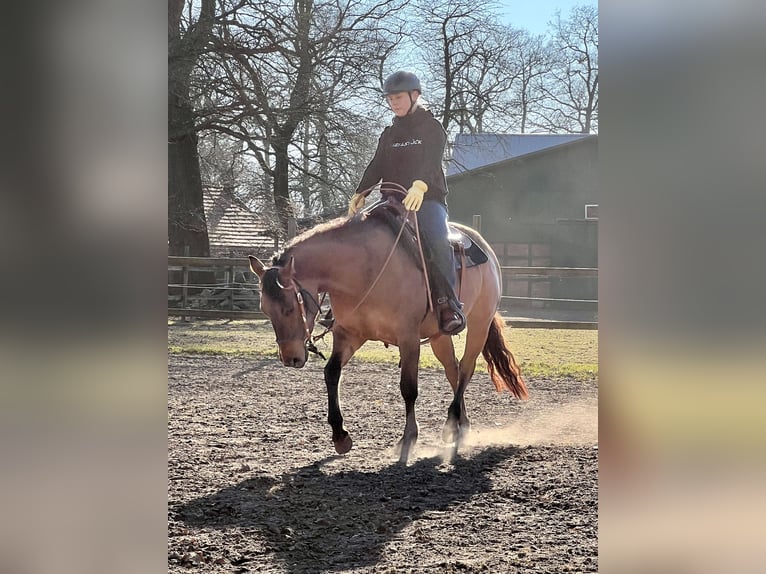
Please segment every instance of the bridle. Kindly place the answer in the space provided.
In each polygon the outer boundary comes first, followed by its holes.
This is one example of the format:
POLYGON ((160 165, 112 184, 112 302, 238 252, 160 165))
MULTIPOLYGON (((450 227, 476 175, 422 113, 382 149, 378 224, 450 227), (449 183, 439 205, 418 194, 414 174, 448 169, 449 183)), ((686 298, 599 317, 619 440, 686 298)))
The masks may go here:
MULTIPOLYGON (((291 277, 290 284, 286 286, 281 284, 277 276, 275 284, 284 290, 291 290, 295 292, 303 324, 304 332, 305 336, 304 345, 307 350, 319 356, 324 360, 324 356, 317 348, 312 340, 312 332, 308 325, 306 305, 305 306, 304 293, 316 307, 316 312, 314 316, 314 323, 321 311, 321 305, 313 296, 309 291, 302 287, 298 281, 291 277)), ((284 340, 276 339, 277 344, 284 342, 284 340)))

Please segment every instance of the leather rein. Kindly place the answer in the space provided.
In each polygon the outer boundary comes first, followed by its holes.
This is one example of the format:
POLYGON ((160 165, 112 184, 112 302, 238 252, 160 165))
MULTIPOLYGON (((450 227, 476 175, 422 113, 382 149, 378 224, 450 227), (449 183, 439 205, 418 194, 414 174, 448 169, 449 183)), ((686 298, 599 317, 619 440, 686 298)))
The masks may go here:
MULTIPOLYGON (((384 273, 395 251, 408 220, 412 217, 420 257, 423 268, 428 304, 429 312, 433 311, 433 306, 430 294, 430 286, 425 259, 422 247, 417 217, 413 211, 408 211, 403 221, 393 245, 380 271, 375 279, 351 312, 354 313, 368 297, 384 273)), ((392 182, 383 182, 381 185, 381 192, 395 192, 406 195, 408 190, 399 184, 392 182)), ((370 188, 360 193, 366 194, 374 188, 370 188)))

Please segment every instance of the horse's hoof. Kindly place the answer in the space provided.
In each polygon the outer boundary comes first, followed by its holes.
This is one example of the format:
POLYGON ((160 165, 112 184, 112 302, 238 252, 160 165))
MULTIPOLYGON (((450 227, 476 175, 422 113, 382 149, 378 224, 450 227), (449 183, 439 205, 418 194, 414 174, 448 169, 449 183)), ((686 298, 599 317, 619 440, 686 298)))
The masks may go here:
POLYGON ((345 454, 351 450, 352 446, 352 440, 348 434, 342 438, 334 442, 335 449, 338 454, 345 454))
POLYGON ((394 448, 394 452, 399 458, 399 464, 407 466, 406 464, 413 449, 417 442, 417 436, 413 439, 407 441, 403 438, 399 440, 396 444, 394 448))
POLYGON ((450 444, 456 441, 459 432, 458 425, 455 421, 448 420, 445 424, 443 430, 442 435, 442 439, 445 444, 450 444))

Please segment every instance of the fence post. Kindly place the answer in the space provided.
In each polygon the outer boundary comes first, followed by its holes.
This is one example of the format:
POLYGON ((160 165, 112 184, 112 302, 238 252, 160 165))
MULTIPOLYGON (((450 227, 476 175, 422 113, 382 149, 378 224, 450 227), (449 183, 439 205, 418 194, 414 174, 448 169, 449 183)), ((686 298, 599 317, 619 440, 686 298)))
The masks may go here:
MULTIPOLYGON (((533 264, 533 244, 528 242, 527 245, 527 266, 532 268, 533 264)), ((531 298, 533 294, 533 283, 537 283, 528 278, 527 283, 527 297, 531 298)), ((549 285, 551 283, 548 281, 549 285)))
POLYGON ((477 232, 481 233, 481 215, 475 214, 474 213, 472 222, 472 226, 477 232))
MULTIPOLYGON (((182 308, 185 309, 188 307, 188 288, 189 272, 188 268, 185 264, 182 268, 182 308)), ((184 256, 186 257, 190 256, 190 248, 187 244, 184 247, 184 256)), ((186 315, 182 315, 181 320, 188 323, 188 318, 186 315)))
POLYGON ((229 304, 230 310, 234 311, 234 292, 235 288, 234 287, 235 281, 234 266, 229 266, 228 270, 229 276, 229 280, 228 284, 229 290, 228 297, 229 295, 229 304))

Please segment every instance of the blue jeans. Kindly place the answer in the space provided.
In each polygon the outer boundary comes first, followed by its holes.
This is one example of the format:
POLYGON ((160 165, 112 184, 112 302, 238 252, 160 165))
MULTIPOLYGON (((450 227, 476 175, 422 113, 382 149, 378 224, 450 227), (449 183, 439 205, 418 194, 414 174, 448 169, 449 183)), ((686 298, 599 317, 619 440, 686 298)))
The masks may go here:
POLYGON ((427 261, 430 268, 430 275, 439 283, 446 283, 446 285, 432 285, 434 299, 446 296, 451 299, 457 299, 456 291, 457 279, 455 268, 453 250, 448 239, 448 211, 444 205, 436 201, 426 199, 417 213, 418 225, 427 261), (434 277, 438 273, 443 280, 439 282, 439 277, 434 277), (450 292, 441 292, 448 288, 450 292))

